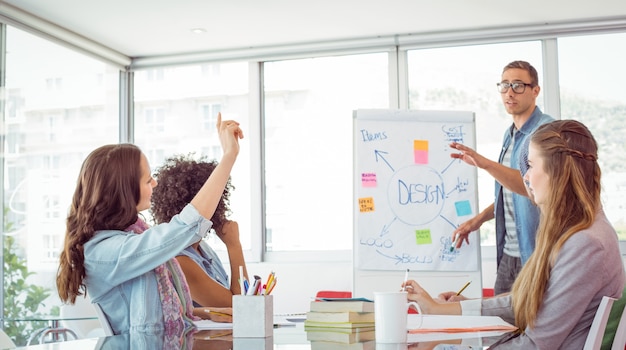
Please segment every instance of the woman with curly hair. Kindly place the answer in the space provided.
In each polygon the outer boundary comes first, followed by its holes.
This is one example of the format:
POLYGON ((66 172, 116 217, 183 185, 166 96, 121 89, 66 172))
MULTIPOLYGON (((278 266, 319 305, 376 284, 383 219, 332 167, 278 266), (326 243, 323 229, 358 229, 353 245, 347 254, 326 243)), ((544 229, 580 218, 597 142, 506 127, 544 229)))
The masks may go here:
MULTIPOLYGON (((239 235, 239 231, 237 222, 226 219, 231 214, 229 196, 234 187, 228 179, 216 209, 211 219, 214 231, 227 248, 230 264, 230 280, 218 256, 205 240, 201 240, 184 249, 177 257, 189 285, 191 295, 196 306, 227 307, 232 307, 232 294, 240 294, 239 275, 239 267, 242 266, 244 277, 248 277, 239 235)), ((192 154, 187 156, 179 155, 168 158, 163 165, 156 170, 154 175, 160 185, 153 190, 151 212, 156 224, 169 222, 193 197, 218 166, 217 161, 207 161, 206 156, 194 161, 192 154)))
POLYGON ((239 139, 244 136, 238 122, 230 120, 223 121, 218 113, 217 130, 224 154, 220 163, 185 207, 167 223, 150 227, 137 215, 150 207, 153 190, 158 184, 153 177, 146 157, 137 146, 130 144, 105 145, 91 152, 82 164, 67 220, 64 248, 60 255, 57 279, 57 288, 61 301, 73 304, 78 296, 89 294, 93 303, 99 304, 115 334, 135 332, 162 333, 175 342, 180 334, 194 328, 192 321, 202 314, 193 308, 188 286, 175 256, 187 247, 205 237, 213 224, 209 220, 215 212, 239 152, 239 139))
POLYGON ((528 158, 529 168, 524 177, 530 196, 540 209, 540 221, 536 239, 536 248, 516 279, 510 293, 486 299, 465 300, 460 302, 438 303, 414 281, 407 281, 408 298, 418 302, 423 313, 434 314, 492 315, 499 316, 518 327, 518 331, 502 338, 491 347, 499 349, 582 349, 601 300, 605 296, 620 298, 626 281, 616 232, 604 214, 601 203, 601 171, 597 161, 598 149, 596 141, 588 129, 582 123, 572 120, 558 120, 539 127, 531 137, 528 158))

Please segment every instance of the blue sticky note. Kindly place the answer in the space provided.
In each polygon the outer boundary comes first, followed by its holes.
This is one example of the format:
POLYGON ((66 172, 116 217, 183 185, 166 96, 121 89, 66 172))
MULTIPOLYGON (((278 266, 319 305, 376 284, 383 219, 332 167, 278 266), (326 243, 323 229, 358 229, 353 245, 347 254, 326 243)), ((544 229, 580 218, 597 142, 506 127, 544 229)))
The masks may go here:
POLYGON ((470 203, 467 199, 463 201, 455 202, 455 205, 457 216, 461 216, 470 215, 472 212, 470 203))

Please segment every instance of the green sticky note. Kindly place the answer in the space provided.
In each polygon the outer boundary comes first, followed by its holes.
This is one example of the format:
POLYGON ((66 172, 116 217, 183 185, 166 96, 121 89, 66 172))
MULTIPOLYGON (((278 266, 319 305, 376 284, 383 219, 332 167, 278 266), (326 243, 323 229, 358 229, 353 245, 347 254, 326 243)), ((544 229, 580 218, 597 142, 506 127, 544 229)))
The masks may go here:
POLYGON ((416 240, 416 244, 420 245, 423 244, 432 244, 432 240, 431 233, 429 229, 423 229, 421 230, 416 230, 415 233, 416 240))

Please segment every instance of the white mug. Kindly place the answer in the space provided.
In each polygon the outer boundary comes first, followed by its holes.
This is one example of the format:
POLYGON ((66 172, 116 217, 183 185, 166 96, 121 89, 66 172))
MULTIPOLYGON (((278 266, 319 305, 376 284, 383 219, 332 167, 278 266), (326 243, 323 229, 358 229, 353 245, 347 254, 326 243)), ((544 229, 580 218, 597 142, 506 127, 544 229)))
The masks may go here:
POLYGON ((398 291, 396 292, 374 292, 375 312, 375 338, 377 343, 407 343, 407 331, 408 306, 413 305, 419 310, 419 305, 415 302, 407 302, 407 291, 398 291))
POLYGON ((376 346, 376 350, 408 350, 408 344, 406 343, 383 343, 377 342, 376 346))

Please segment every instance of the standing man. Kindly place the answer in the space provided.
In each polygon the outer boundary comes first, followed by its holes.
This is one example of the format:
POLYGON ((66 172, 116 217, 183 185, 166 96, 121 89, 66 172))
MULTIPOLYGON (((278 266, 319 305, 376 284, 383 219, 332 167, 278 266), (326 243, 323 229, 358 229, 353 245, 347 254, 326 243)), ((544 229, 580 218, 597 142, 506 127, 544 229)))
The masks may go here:
POLYGON ((526 61, 513 61, 504 67, 501 81, 497 84, 505 109, 512 117, 513 124, 505 130, 502 148, 498 162, 487 159, 470 148, 454 142, 451 147, 461 152, 450 156, 463 160, 469 164, 485 170, 495 178, 495 201, 478 215, 462 224, 454 231, 452 239, 456 241, 456 247, 460 248, 464 239, 469 244, 468 235, 473 231, 478 230, 483 223, 494 218, 496 219, 497 274, 494 290, 496 295, 510 291, 512 285, 522 266, 528 259, 535 247, 535 236, 539 218, 539 210, 528 197, 523 179, 527 166, 528 145, 531 134, 541 125, 555 120, 544 113, 536 106, 536 99, 540 91, 537 70, 526 61))

